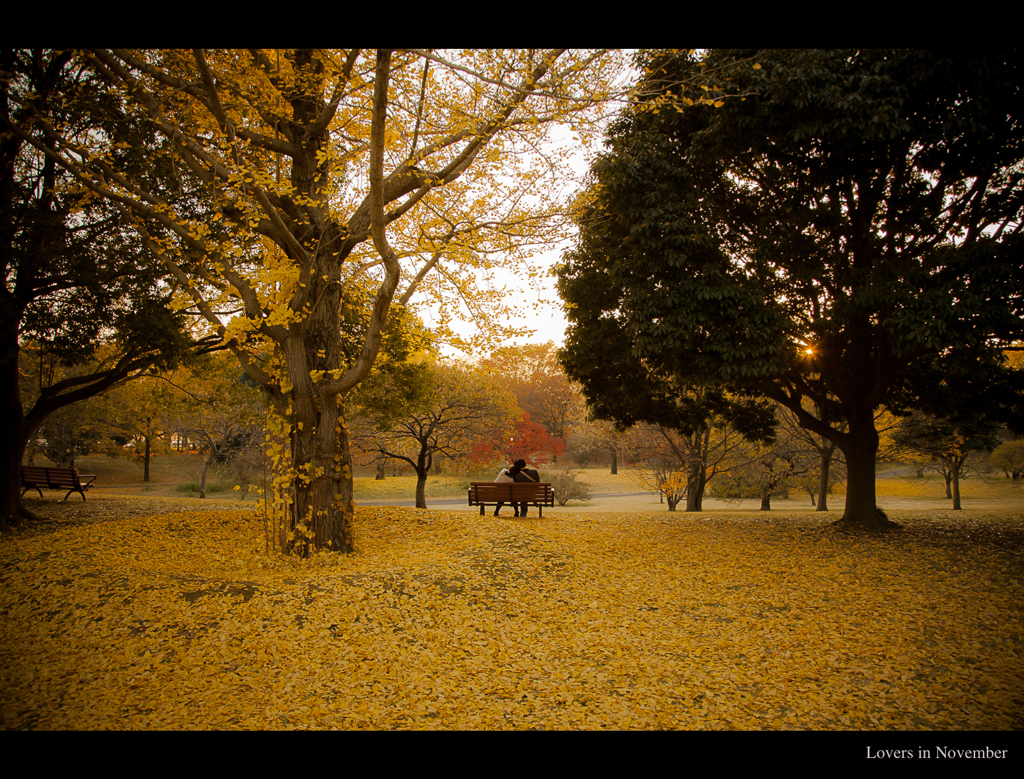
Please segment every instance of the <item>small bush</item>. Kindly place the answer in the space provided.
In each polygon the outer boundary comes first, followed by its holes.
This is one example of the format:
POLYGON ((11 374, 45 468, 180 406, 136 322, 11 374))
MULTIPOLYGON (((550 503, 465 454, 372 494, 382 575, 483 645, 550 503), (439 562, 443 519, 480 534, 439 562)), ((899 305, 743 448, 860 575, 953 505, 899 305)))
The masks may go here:
POLYGON ((570 501, 589 501, 593 496, 589 485, 578 480, 578 472, 564 471, 553 474, 549 479, 555 494, 555 499, 559 506, 564 506, 570 501))
MULTIPOLYGON (((208 494, 226 492, 233 489, 233 485, 226 482, 217 482, 207 481, 206 492, 208 494)), ((178 485, 177 491, 192 494, 199 494, 201 485, 197 482, 191 482, 178 485)))

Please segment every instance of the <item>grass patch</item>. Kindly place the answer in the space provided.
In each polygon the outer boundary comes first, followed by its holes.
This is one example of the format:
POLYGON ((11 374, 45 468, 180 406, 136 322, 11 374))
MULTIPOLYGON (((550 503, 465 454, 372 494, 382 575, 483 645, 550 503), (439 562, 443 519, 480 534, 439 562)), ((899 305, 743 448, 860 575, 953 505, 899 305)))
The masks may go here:
MULTIPOLYGON (((417 476, 403 475, 379 480, 372 477, 358 477, 354 479, 354 492, 357 501, 383 501, 387 500, 404 501, 415 500, 417 476)), ((471 481, 490 481, 494 478, 441 475, 428 477, 425 490, 427 498, 465 498, 471 481)))
MULTIPOLYGON (((76 467, 81 474, 89 474, 98 476, 89 492, 90 496, 101 494, 126 496, 143 494, 153 497, 164 497, 197 496, 204 463, 201 455, 172 453, 155 455, 151 458, 149 482, 144 481, 144 467, 141 459, 134 456, 111 457, 103 455, 92 455, 76 458, 76 467)), ((221 500, 236 500, 237 496, 230 466, 214 465, 210 470, 207 481, 207 496, 221 500)), ((53 465, 45 457, 37 456, 35 464, 42 466, 53 465)))
MULTIPOLYGON (((76 466, 81 473, 99 476, 88 495, 145 495, 151 497, 180 497, 198 495, 198 484, 203 466, 202 456, 186 454, 157 454, 151 462, 149 483, 143 481, 143 467, 139 458, 90 455, 76 459, 76 466)), ((930 472, 923 479, 907 478, 907 469, 899 464, 879 465, 876 489, 882 508, 919 506, 929 510, 949 507, 941 476, 930 472)), ((999 509, 1017 507, 1024 509, 1024 480, 1005 479, 999 472, 982 477, 973 477, 960 482, 964 510, 999 509)), ((354 487, 357 502, 410 501, 415 499, 416 476, 407 474, 376 481, 370 469, 357 469, 354 487)), ((614 476, 606 466, 572 469, 595 495, 641 492, 624 467, 614 476)), ((470 481, 492 481, 496 472, 470 477, 434 474, 427 481, 427 501, 442 499, 464 499, 470 481)), ((223 485, 223 489, 208 490, 208 500, 233 501, 239 499, 228 468, 213 466, 207 483, 223 485)), ((572 502, 566 507, 581 510, 634 510, 633 506, 623 506, 603 498, 596 498, 583 504, 572 502)), ((789 501, 773 500, 773 506, 803 510, 807 498, 794 490, 789 501)), ((542 480, 549 481, 566 468, 559 464, 550 464, 540 469, 542 480)), ((667 510, 663 504, 658 504, 655 493, 655 504, 647 508, 643 498, 637 499, 635 509, 653 513, 667 510)), ((842 510, 843 490, 841 486, 828 500, 833 510, 842 510)), ((37 465, 53 464, 40 455, 36 460, 37 465)), ((707 506, 714 505, 713 494, 707 506)))
MULTIPOLYGON (((206 492, 208 495, 228 492, 233 491, 234 485, 227 482, 208 482, 206 486, 206 492)), ((189 483, 179 485, 175 490, 191 495, 200 495, 200 482, 189 482, 189 483)))
MULTIPOLYGON (((900 472, 894 474, 881 467, 876 482, 876 494, 881 497, 933 499, 938 498, 945 499, 945 480, 940 474, 929 473, 919 478, 900 472)), ((972 499, 1019 500, 1024 504, 1024 480, 1007 479, 1000 473, 994 473, 961 478, 959 483, 962 500, 967 501, 972 499)))

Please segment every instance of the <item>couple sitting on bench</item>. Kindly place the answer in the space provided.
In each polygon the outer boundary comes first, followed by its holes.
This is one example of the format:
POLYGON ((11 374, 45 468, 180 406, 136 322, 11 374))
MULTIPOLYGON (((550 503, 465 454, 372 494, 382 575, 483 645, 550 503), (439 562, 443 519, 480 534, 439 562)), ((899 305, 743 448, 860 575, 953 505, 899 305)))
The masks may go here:
MULTIPOLYGON (((527 469, 525 460, 517 459, 511 468, 500 471, 494 482, 500 483, 515 482, 539 482, 539 474, 538 470, 527 469)), ((517 504, 512 502, 516 517, 527 517, 528 503, 517 504)), ((499 516, 499 512, 504 503, 497 503, 494 513, 495 517, 499 516)))

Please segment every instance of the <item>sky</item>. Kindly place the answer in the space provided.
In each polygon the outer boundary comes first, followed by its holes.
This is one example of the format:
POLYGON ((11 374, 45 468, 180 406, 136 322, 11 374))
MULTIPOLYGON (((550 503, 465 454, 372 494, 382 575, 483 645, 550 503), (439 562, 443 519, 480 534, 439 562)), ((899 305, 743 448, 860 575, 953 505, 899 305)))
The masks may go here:
MULTIPOLYGON (((543 344, 549 341, 560 347, 564 341, 564 332, 568 323, 559 297, 555 288, 556 279, 545 274, 524 288, 524 280, 513 275, 509 272, 492 272, 494 284, 512 290, 517 289, 515 302, 520 316, 508 323, 525 332, 521 337, 504 341, 503 345, 521 345, 527 343, 543 344), (527 330, 536 331, 527 335, 527 330)), ((536 255, 532 262, 535 267, 545 272, 560 261, 561 248, 536 255)), ((467 338, 473 335, 476 326, 466 321, 461 326, 452 325, 459 335, 467 338)), ((434 323, 430 309, 420 309, 420 314, 428 328, 434 323)), ((443 347, 440 352, 448 357, 463 356, 461 352, 449 347, 443 347)))
MULTIPOLYGON (((530 280, 500 269, 490 271, 493 285, 511 290, 522 290, 514 294, 522 317, 511 323, 521 329, 536 331, 531 334, 504 342, 504 345, 515 345, 552 342, 557 346, 563 345, 565 328, 568 324, 561 301, 555 288, 556 279, 547 272, 561 261, 562 252, 572 245, 568 240, 532 257, 530 263, 532 268, 541 272, 536 279, 530 280)), ((588 151, 581 147, 570 163, 578 183, 583 181, 589 169, 588 151)), ((474 325, 467 323, 461 328, 454 328, 460 336, 469 337, 474 333, 474 325)), ((421 309, 419 312, 428 328, 433 324, 430 309, 421 309)), ((448 357, 465 356, 455 349, 444 347, 440 351, 448 357)), ((577 187, 570 187, 567 191, 575 191, 577 187)))
MULTIPOLYGON (((555 288, 556 279, 546 273, 561 261, 561 254, 572 244, 568 241, 532 257, 531 264, 534 269, 541 271, 541 275, 524 288, 525 280, 501 271, 492 271, 494 285, 523 290, 516 295, 522 317, 511 324, 534 333, 506 341, 505 345, 552 342, 557 346, 562 346, 568 321, 555 288)), ((603 147, 603 139, 599 135, 589 149, 578 145, 568 161, 573 174, 561 180, 565 197, 578 190, 588 173, 591 159, 603 147), (569 185, 574 180, 578 186, 569 185)), ((579 144, 575 133, 565 126, 554 127, 551 142, 555 148, 573 140, 579 144)), ((475 332, 473 325, 467 322, 463 328, 455 328, 460 336, 469 337, 475 332)), ((444 346, 441 353, 450 357, 466 357, 460 351, 444 346)), ((632 83, 638 74, 628 67, 624 72, 623 83, 632 83)), ((432 325, 431 312, 422 308, 419 312, 428 328, 432 325)))
MULTIPOLYGON (((562 302, 555 288, 556 279, 545 275, 542 288, 536 292, 531 291, 523 297, 536 306, 525 310, 524 328, 536 330, 536 334, 524 338, 521 342, 536 343, 553 342, 560 347, 564 341, 564 332, 568 322, 565 316, 562 302)), ((550 269, 561 260, 558 252, 553 252, 537 258, 538 264, 550 269)))
MULTIPOLYGON (((565 330, 569 324, 555 288, 556 279, 547 272, 561 261, 562 252, 572 245, 569 240, 547 251, 536 255, 531 260, 532 269, 541 271, 540 275, 525 288, 526 279, 499 271, 492 271, 494 285, 521 291, 515 293, 521 317, 508 324, 533 332, 505 341, 503 345, 541 344, 552 341, 558 347, 564 345, 565 330)), ((559 180, 566 198, 578 190, 588 173, 591 159, 603 148, 603 138, 600 133, 588 148, 580 144, 577 134, 566 125, 552 128, 551 147, 572 148, 569 163, 572 173, 559 180)), ((628 65, 622 72, 622 86, 634 83, 639 74, 628 65)), ((468 356, 451 347, 441 347, 441 353, 448 357, 464 359, 468 356)), ((474 332, 474 325, 467 323, 461 328, 452 326, 461 337, 471 337, 474 332)), ((433 325, 430 309, 422 308, 418 311, 428 328, 433 325)), ((481 355, 468 355, 472 360, 481 355)))

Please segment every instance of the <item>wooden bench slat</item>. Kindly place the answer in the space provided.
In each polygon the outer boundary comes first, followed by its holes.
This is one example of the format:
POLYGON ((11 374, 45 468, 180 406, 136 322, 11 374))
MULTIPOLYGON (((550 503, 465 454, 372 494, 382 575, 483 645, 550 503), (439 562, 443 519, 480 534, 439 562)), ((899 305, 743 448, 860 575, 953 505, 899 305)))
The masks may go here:
POLYGON ((469 506, 480 506, 480 512, 483 517, 486 505, 496 505, 500 503, 526 503, 538 506, 542 518, 542 506, 554 506, 554 492, 550 483, 538 482, 472 482, 468 492, 469 506))
POLYGON ((89 489, 92 482, 96 480, 97 476, 91 475, 80 475, 76 469, 72 468, 43 467, 38 466, 21 466, 21 484, 23 488, 22 496, 30 489, 36 489, 42 498, 42 488, 55 489, 69 489, 64 499, 66 501, 72 492, 78 492, 86 500, 85 491, 89 489))

